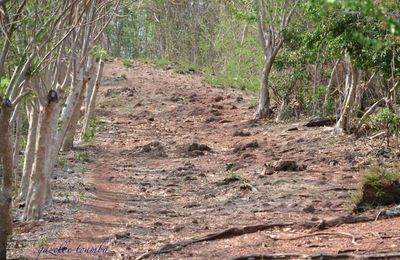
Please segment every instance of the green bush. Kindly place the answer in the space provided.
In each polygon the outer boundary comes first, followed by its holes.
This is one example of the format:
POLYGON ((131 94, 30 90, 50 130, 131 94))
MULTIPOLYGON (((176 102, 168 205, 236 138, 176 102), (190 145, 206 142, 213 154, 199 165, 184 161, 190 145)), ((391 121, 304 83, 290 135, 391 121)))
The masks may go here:
POLYGON ((400 164, 396 164, 394 165, 385 165, 379 166, 375 165, 361 171, 361 180, 360 185, 357 191, 352 194, 352 200, 356 205, 358 209, 364 209, 374 207, 372 206, 386 205, 400 202, 400 192, 399 188, 400 172, 400 164))

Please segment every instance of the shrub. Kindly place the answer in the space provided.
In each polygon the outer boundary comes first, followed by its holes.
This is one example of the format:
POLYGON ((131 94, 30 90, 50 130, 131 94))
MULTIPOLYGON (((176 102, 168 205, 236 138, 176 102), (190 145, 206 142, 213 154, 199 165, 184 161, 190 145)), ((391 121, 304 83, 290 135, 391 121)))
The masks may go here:
POLYGON ((371 207, 383 205, 388 205, 400 202, 400 164, 395 165, 373 166, 369 168, 361 171, 361 181, 359 189, 352 195, 353 202, 356 204, 356 210, 364 210, 371 207))

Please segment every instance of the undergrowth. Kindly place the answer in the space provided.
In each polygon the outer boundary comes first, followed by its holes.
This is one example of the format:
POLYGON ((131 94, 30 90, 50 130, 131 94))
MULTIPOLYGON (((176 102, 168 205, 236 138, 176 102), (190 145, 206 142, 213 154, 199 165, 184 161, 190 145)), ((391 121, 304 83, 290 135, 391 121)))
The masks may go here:
MULTIPOLYGON (((382 204, 386 204, 384 198, 387 197, 391 199, 397 195, 390 194, 394 192, 391 187, 397 183, 400 179, 400 164, 395 164, 393 165, 374 165, 366 169, 361 170, 361 180, 358 190, 351 195, 352 202, 358 207, 361 206, 364 210, 382 204)), ((389 205, 392 201, 387 201, 389 205)))

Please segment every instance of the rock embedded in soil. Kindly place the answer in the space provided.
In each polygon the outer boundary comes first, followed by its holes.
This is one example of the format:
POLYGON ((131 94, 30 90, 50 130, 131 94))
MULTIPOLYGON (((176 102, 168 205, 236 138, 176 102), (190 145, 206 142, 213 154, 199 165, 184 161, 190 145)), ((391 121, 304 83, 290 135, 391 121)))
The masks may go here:
POLYGON ((130 238, 130 233, 128 232, 121 232, 123 233, 119 233, 115 234, 115 236, 117 240, 126 239, 130 238))
POLYGON ((163 158, 167 157, 164 147, 160 142, 157 141, 144 145, 142 148, 139 152, 140 154, 149 156, 153 158, 163 158))
POLYGON ((302 164, 298 164, 296 161, 292 160, 286 160, 282 159, 280 160, 275 162, 270 166, 276 171, 304 171, 307 167, 306 165, 302 164))
POLYGON ((207 118, 205 121, 205 123, 208 123, 217 122, 221 120, 221 118, 216 116, 214 116, 207 118))
POLYGON ((234 182, 240 181, 243 179, 239 176, 235 175, 236 176, 231 176, 224 179, 220 182, 219 181, 218 185, 227 185, 234 182))
POLYGON ((207 151, 209 152, 213 150, 208 146, 204 144, 194 143, 193 143, 189 145, 188 150, 189 152, 196 151, 207 151))
POLYGON ((306 213, 311 213, 315 212, 316 209, 315 208, 313 205, 310 205, 306 207, 301 210, 306 213))
POLYGON ((123 88, 116 88, 108 89, 105 94, 105 97, 109 97, 121 95, 122 97, 122 95, 130 97, 134 96, 134 95, 136 91, 135 89, 125 87, 123 88))
POLYGON ((216 96, 213 100, 213 101, 218 102, 222 101, 224 98, 221 96, 216 96))
POLYGON ((254 154, 249 153, 245 153, 241 156, 241 160, 254 159, 258 157, 254 154))
POLYGON ((250 132, 240 131, 238 130, 234 132, 233 135, 235 137, 246 137, 251 136, 251 133, 250 132))
POLYGON ((234 153, 238 153, 239 152, 244 151, 249 148, 256 149, 254 148, 259 148, 259 145, 257 141, 256 140, 249 142, 250 143, 236 145, 233 151, 234 153))
POLYGON ((286 131, 290 132, 294 131, 298 131, 300 129, 297 127, 292 127, 294 128, 290 128, 286 131))
POLYGON ((221 110, 224 108, 222 105, 219 105, 213 104, 212 107, 213 108, 221 110))

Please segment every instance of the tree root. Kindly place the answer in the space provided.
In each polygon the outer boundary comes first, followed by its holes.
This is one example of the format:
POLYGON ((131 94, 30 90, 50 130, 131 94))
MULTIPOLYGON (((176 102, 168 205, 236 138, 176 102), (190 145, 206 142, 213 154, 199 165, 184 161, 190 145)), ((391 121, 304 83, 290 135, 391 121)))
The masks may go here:
POLYGON ((317 260, 322 259, 399 259, 400 255, 400 251, 395 253, 391 253, 373 254, 368 255, 346 254, 315 254, 311 255, 301 254, 274 254, 252 255, 235 257, 230 260, 256 260, 279 259, 309 259, 313 260, 313 259, 317 260))
POLYGON ((181 249, 192 244, 206 241, 210 241, 230 238, 243 235, 244 234, 248 234, 275 228, 280 227, 285 227, 294 225, 292 223, 278 223, 274 224, 263 224, 257 225, 247 226, 240 228, 230 228, 216 233, 212 233, 199 238, 190 239, 175 243, 167 244, 157 249, 147 253, 143 254, 136 258, 136 260, 139 260, 147 258, 153 255, 167 253, 181 249))
MULTIPOLYGON (((314 226, 314 229, 318 230, 329 229, 327 228, 338 226, 344 224, 352 224, 366 222, 370 222, 375 221, 376 217, 377 216, 361 216, 345 215, 347 216, 343 216, 336 218, 327 220, 323 220, 318 223, 318 224, 314 226)), ((304 223, 300 225, 305 228, 309 227, 313 223, 304 223)))
POLYGON ((353 235, 349 233, 341 232, 317 232, 315 233, 307 234, 291 237, 278 237, 273 235, 269 235, 270 238, 276 240, 295 240, 303 238, 311 237, 316 236, 322 236, 331 235, 348 237, 348 238, 352 239, 352 243, 355 245, 359 245, 358 244, 356 241, 357 238, 353 235))
MULTIPOLYGON (((220 232, 209 234, 198 238, 194 238, 174 243, 167 244, 159 248, 143 254, 136 258, 136 260, 146 259, 151 256, 167 253, 180 250, 185 247, 197 243, 222 239, 227 239, 243 235, 280 227, 296 227, 304 229, 318 230, 322 230, 341 225, 342 224, 352 224, 364 222, 370 222, 375 221, 376 216, 358 216, 348 215, 328 220, 324 220, 317 222, 289 223, 262 224, 258 225, 246 226, 239 228, 236 227, 227 229, 220 232)), ((273 239, 284 240, 293 240, 308 237, 322 235, 332 235, 343 236, 351 238, 353 244, 357 244, 355 236, 349 233, 339 232, 318 232, 290 238, 276 238, 269 236, 273 239)), ((311 259, 321 259, 316 256, 311 255, 293 254, 285 255, 273 255, 251 256, 236 259, 278 259, 298 258, 305 257, 311 259)), ((341 254, 332 256, 332 259, 337 259, 341 257, 349 259, 357 258, 357 255, 350 255, 341 254)), ((330 257, 330 255, 317 255, 320 257, 330 257)), ((381 259, 377 258, 372 257, 372 259, 381 259)), ((400 256, 400 253, 395 256, 400 256)))

